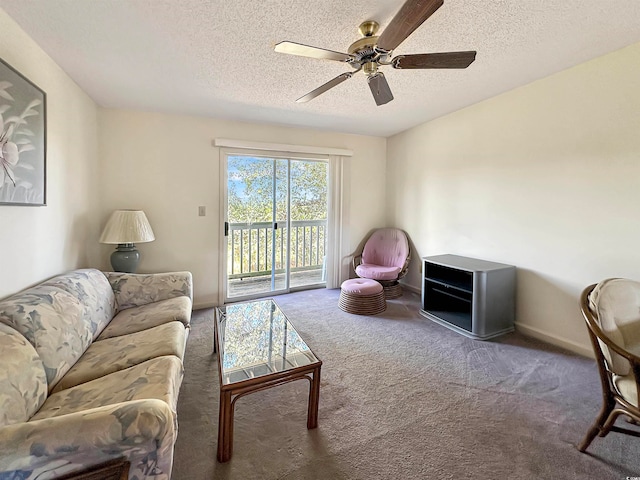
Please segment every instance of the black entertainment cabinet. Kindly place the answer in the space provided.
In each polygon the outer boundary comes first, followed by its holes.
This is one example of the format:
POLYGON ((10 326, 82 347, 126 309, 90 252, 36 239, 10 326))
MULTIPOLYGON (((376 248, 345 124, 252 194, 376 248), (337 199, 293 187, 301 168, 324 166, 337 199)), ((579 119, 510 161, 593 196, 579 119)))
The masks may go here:
POLYGON ((481 340, 492 338, 514 330, 516 269, 514 266, 454 255, 440 255, 423 258, 422 308, 421 314, 436 322, 468 337, 481 340))

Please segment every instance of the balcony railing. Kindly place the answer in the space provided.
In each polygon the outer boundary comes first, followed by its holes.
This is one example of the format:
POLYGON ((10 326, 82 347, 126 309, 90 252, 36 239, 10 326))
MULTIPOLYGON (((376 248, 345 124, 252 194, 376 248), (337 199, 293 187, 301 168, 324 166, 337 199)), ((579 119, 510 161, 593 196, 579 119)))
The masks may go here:
POLYGON ((287 255, 287 242, 288 234, 285 222, 278 222, 274 237, 273 222, 239 223, 230 223, 228 240, 228 279, 234 279, 270 275, 275 262, 275 273, 282 273, 286 271, 286 262, 289 257, 289 271, 319 270, 323 268, 326 248, 326 220, 291 221, 291 256, 287 255))

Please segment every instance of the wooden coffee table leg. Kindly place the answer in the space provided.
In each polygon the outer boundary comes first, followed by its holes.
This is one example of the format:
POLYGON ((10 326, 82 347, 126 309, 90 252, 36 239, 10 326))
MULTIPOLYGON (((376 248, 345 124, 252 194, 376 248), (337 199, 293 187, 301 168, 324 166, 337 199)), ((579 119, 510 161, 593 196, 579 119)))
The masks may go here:
POLYGON ((320 380, 320 366, 313 370, 313 379, 310 386, 308 407, 308 411, 307 428, 312 430, 318 426, 318 412, 319 402, 320 380))
POLYGON ((218 447, 217 458, 219 462, 226 462, 231 459, 233 444, 233 410, 230 391, 221 391, 220 394, 219 420, 218 433, 218 447))

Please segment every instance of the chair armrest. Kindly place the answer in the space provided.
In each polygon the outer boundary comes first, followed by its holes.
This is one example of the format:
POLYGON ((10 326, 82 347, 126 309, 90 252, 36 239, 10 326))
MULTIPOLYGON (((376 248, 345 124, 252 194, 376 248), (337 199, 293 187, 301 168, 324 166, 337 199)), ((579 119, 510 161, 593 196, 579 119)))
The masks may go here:
POLYGON ((117 458, 124 457, 131 463, 130 470, 131 478, 147 479, 146 472, 155 471, 161 475, 151 477, 157 479, 170 479, 174 445, 177 433, 175 416, 166 402, 154 398, 120 403, 54 417, 5 426, 0 429, 0 478, 48 478, 57 477, 117 458))
POLYGON ((356 267, 362 264, 362 254, 356 254, 358 255, 354 255, 352 262, 353 266, 353 269, 355 273, 356 267))
POLYGON ((408 273, 408 269, 411 259, 411 249, 409 249, 405 262, 401 270, 398 275, 398 280, 404 277, 408 273))
POLYGON ((122 310, 180 296, 188 296, 193 303, 193 284, 191 272, 175 272, 151 274, 136 274, 113 272, 103 272, 107 278, 115 294, 118 310, 122 310))

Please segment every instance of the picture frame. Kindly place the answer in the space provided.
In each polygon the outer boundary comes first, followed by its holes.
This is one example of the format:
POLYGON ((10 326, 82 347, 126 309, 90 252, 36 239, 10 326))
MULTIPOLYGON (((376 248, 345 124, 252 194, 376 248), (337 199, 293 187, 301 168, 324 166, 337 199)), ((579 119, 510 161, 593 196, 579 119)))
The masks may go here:
POLYGON ((29 206, 46 206, 46 93, 6 62, 0 58, 0 205, 29 206))

